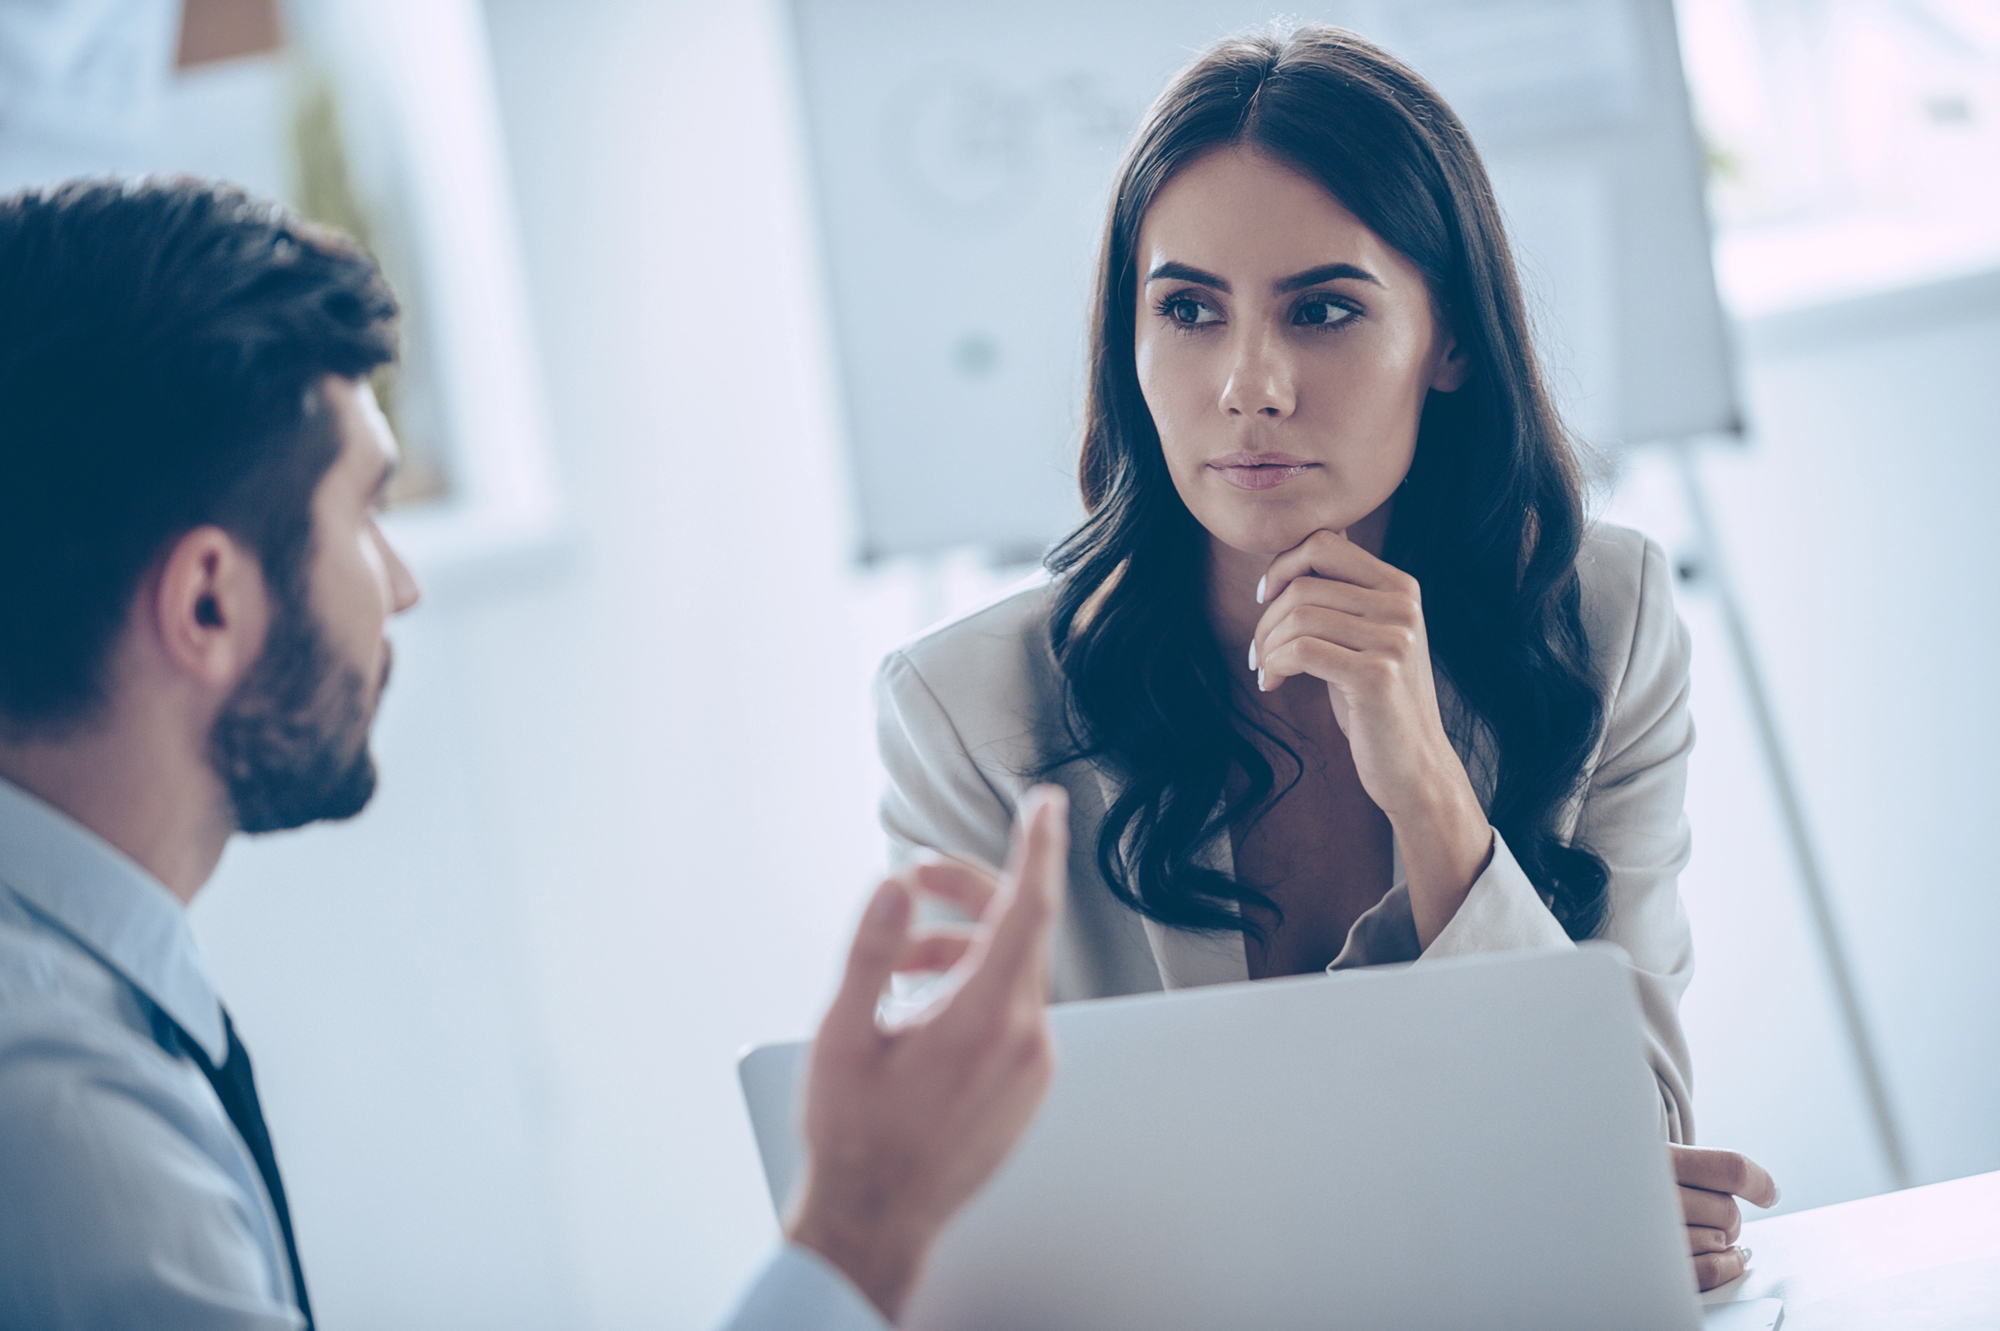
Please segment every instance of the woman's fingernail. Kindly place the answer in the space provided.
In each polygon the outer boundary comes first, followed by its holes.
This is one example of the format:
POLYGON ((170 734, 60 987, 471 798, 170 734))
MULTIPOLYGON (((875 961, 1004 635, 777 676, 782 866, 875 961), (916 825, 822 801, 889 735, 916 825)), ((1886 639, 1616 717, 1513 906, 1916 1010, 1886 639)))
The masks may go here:
POLYGON ((1267 577, 1261 577, 1257 585, 1255 596, 1256 602, 1260 605, 1264 604, 1265 600, 1267 580, 1267 577))
POLYGON ((1264 670, 1260 669, 1257 672, 1257 679, 1259 691, 1266 691, 1266 679, 1264 670))
POLYGON ((1737 1249, 1744 1267, 1747 1271, 1752 1255, 1752 1250, 1746 1246, 1742 1246, 1737 1249))
POLYGON ((1248 661, 1248 668, 1253 671, 1258 669, 1257 648, 1254 640, 1249 644, 1248 661))

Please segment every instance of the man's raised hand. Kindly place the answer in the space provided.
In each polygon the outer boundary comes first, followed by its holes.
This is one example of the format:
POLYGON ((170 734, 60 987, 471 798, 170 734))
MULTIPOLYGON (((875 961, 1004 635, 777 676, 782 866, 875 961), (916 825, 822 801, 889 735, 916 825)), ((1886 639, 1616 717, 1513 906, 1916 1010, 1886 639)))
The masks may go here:
POLYGON ((786 1232, 840 1268, 892 1322, 898 1316, 932 1246, 946 1224, 999 1167, 1039 1107, 1053 1076, 1053 1051, 1045 1020, 1049 935, 1066 890, 1067 795, 1057 786, 1031 789, 1020 805, 1007 867, 989 895, 976 869, 938 861, 884 882, 869 903, 851 948, 844 977, 812 1047, 805 1094, 806 1180, 786 1232), (933 1002, 892 1026, 879 1021, 876 1007, 893 971, 951 967, 933 1002), (962 906, 983 906, 973 929, 911 935, 912 888, 941 892, 962 906))

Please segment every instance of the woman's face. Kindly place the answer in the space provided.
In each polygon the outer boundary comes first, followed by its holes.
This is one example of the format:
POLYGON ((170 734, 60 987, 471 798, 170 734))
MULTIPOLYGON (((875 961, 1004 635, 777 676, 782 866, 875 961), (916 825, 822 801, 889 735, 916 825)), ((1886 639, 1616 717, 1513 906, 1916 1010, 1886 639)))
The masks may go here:
POLYGON ((1418 271, 1314 181, 1254 150, 1228 147, 1200 158, 1166 183, 1144 218, 1138 243, 1137 371, 1175 486, 1191 513, 1218 542, 1247 554, 1276 555, 1320 529, 1344 530, 1384 506, 1409 469, 1426 394, 1458 388, 1465 376, 1464 360, 1434 314, 1430 292, 1418 271))

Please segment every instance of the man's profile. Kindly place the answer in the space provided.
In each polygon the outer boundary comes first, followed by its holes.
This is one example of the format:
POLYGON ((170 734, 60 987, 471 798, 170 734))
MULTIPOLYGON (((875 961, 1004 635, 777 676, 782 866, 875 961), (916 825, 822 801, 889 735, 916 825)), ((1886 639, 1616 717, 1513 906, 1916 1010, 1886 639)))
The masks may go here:
MULTIPOLYGON (((241 1042, 203 968, 184 914, 232 837, 354 816, 376 789, 368 733, 390 674, 389 620, 417 604, 418 586, 376 523, 397 447, 366 381, 395 357, 395 301, 369 256, 345 240, 233 189, 183 180, 81 183, 0 200, 0 1199, 0 1326, 268 1328, 312 1326, 309 1290, 272 1141, 241 1042)), ((876 891, 816 1045, 807 1093, 808 1176, 781 1249, 736 1313, 732 1327, 879 1327, 900 1311, 940 1230, 1009 1152, 1048 1087, 1045 939, 1061 890, 1066 834, 1061 796, 1048 793, 1025 807, 1012 862, 970 935, 913 935, 911 891, 941 889, 978 908, 985 878, 949 863, 921 865, 876 891), (875 1005, 891 970, 953 966, 949 996, 896 1030, 880 1025, 875 1005)))

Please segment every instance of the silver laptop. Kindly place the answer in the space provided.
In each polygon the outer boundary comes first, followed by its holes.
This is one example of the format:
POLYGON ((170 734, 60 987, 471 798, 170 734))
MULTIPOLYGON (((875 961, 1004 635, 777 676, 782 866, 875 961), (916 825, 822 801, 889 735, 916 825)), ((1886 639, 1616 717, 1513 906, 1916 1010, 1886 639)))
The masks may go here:
MULTIPOLYGON (((1050 1011, 1059 1065, 1049 1100, 1014 1155, 944 1235, 903 1319, 911 1331, 1207 1331, 1290 1328, 1695 1331, 1702 1323, 1632 984, 1621 951, 1591 946, 1067 1004, 1050 1011)), ((775 1206, 782 1212, 799 1178, 798 1100, 805 1045, 755 1047, 738 1068, 775 1206)))

